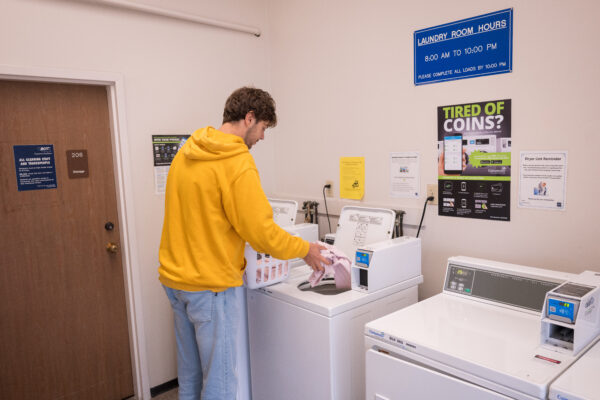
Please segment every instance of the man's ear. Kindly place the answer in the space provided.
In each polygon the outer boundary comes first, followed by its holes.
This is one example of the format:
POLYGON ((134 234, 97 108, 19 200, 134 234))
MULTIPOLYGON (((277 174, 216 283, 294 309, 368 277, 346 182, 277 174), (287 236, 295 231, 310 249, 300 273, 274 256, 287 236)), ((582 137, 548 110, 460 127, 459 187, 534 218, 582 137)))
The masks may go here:
POLYGON ((248 126, 252 125, 252 122, 256 119, 253 111, 249 111, 245 116, 245 122, 246 126, 248 126))

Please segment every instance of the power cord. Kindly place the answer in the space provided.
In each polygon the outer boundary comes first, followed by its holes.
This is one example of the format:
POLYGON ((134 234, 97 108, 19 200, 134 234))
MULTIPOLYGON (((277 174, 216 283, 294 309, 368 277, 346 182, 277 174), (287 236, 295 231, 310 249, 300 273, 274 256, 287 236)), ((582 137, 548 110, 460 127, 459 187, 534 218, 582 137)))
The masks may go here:
POLYGON ((434 199, 434 197, 432 196, 428 196, 430 197, 427 197, 425 202, 424 205, 422 215, 419 226, 418 231, 416 236, 418 239, 421 228, 425 213, 427 204, 429 201, 433 201, 434 199))
POLYGON ((328 211, 327 203, 325 194, 325 190, 331 188, 331 184, 325 184, 323 187, 323 194, 324 202, 326 210, 327 220, 328 220, 329 232, 330 233, 332 232, 331 229, 330 219, 328 211))

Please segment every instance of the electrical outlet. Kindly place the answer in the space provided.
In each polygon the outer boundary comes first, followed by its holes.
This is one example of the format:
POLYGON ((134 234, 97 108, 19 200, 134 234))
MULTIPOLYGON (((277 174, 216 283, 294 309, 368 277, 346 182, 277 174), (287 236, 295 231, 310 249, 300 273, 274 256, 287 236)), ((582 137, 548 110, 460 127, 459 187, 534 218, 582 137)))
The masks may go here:
POLYGON ((437 205, 438 203, 438 185, 436 184, 427 184, 427 197, 433 196, 434 198, 434 200, 430 202, 430 204, 437 205))
POLYGON ((325 188, 325 193, 326 197, 333 197, 333 181, 329 180, 325 182, 325 185, 330 185, 330 188, 326 189, 325 188))

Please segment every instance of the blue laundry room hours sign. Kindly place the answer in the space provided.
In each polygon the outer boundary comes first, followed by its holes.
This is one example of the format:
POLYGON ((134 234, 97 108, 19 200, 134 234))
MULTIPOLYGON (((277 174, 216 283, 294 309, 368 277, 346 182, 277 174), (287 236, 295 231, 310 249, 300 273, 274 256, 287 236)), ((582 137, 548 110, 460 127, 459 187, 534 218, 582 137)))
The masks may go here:
POLYGON ((513 9, 506 9, 500 11, 420 30, 414 32, 414 84, 419 85, 444 81, 511 72, 512 68, 512 53, 513 9))

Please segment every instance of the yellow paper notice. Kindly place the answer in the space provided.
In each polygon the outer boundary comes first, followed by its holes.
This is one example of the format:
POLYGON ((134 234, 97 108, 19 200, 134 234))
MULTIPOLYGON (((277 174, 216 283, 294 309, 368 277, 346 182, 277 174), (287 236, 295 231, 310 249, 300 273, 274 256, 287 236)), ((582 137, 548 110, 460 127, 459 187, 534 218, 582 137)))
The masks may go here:
POLYGON ((348 199, 362 199, 364 195, 365 171, 365 164, 364 157, 340 157, 340 197, 348 199))

